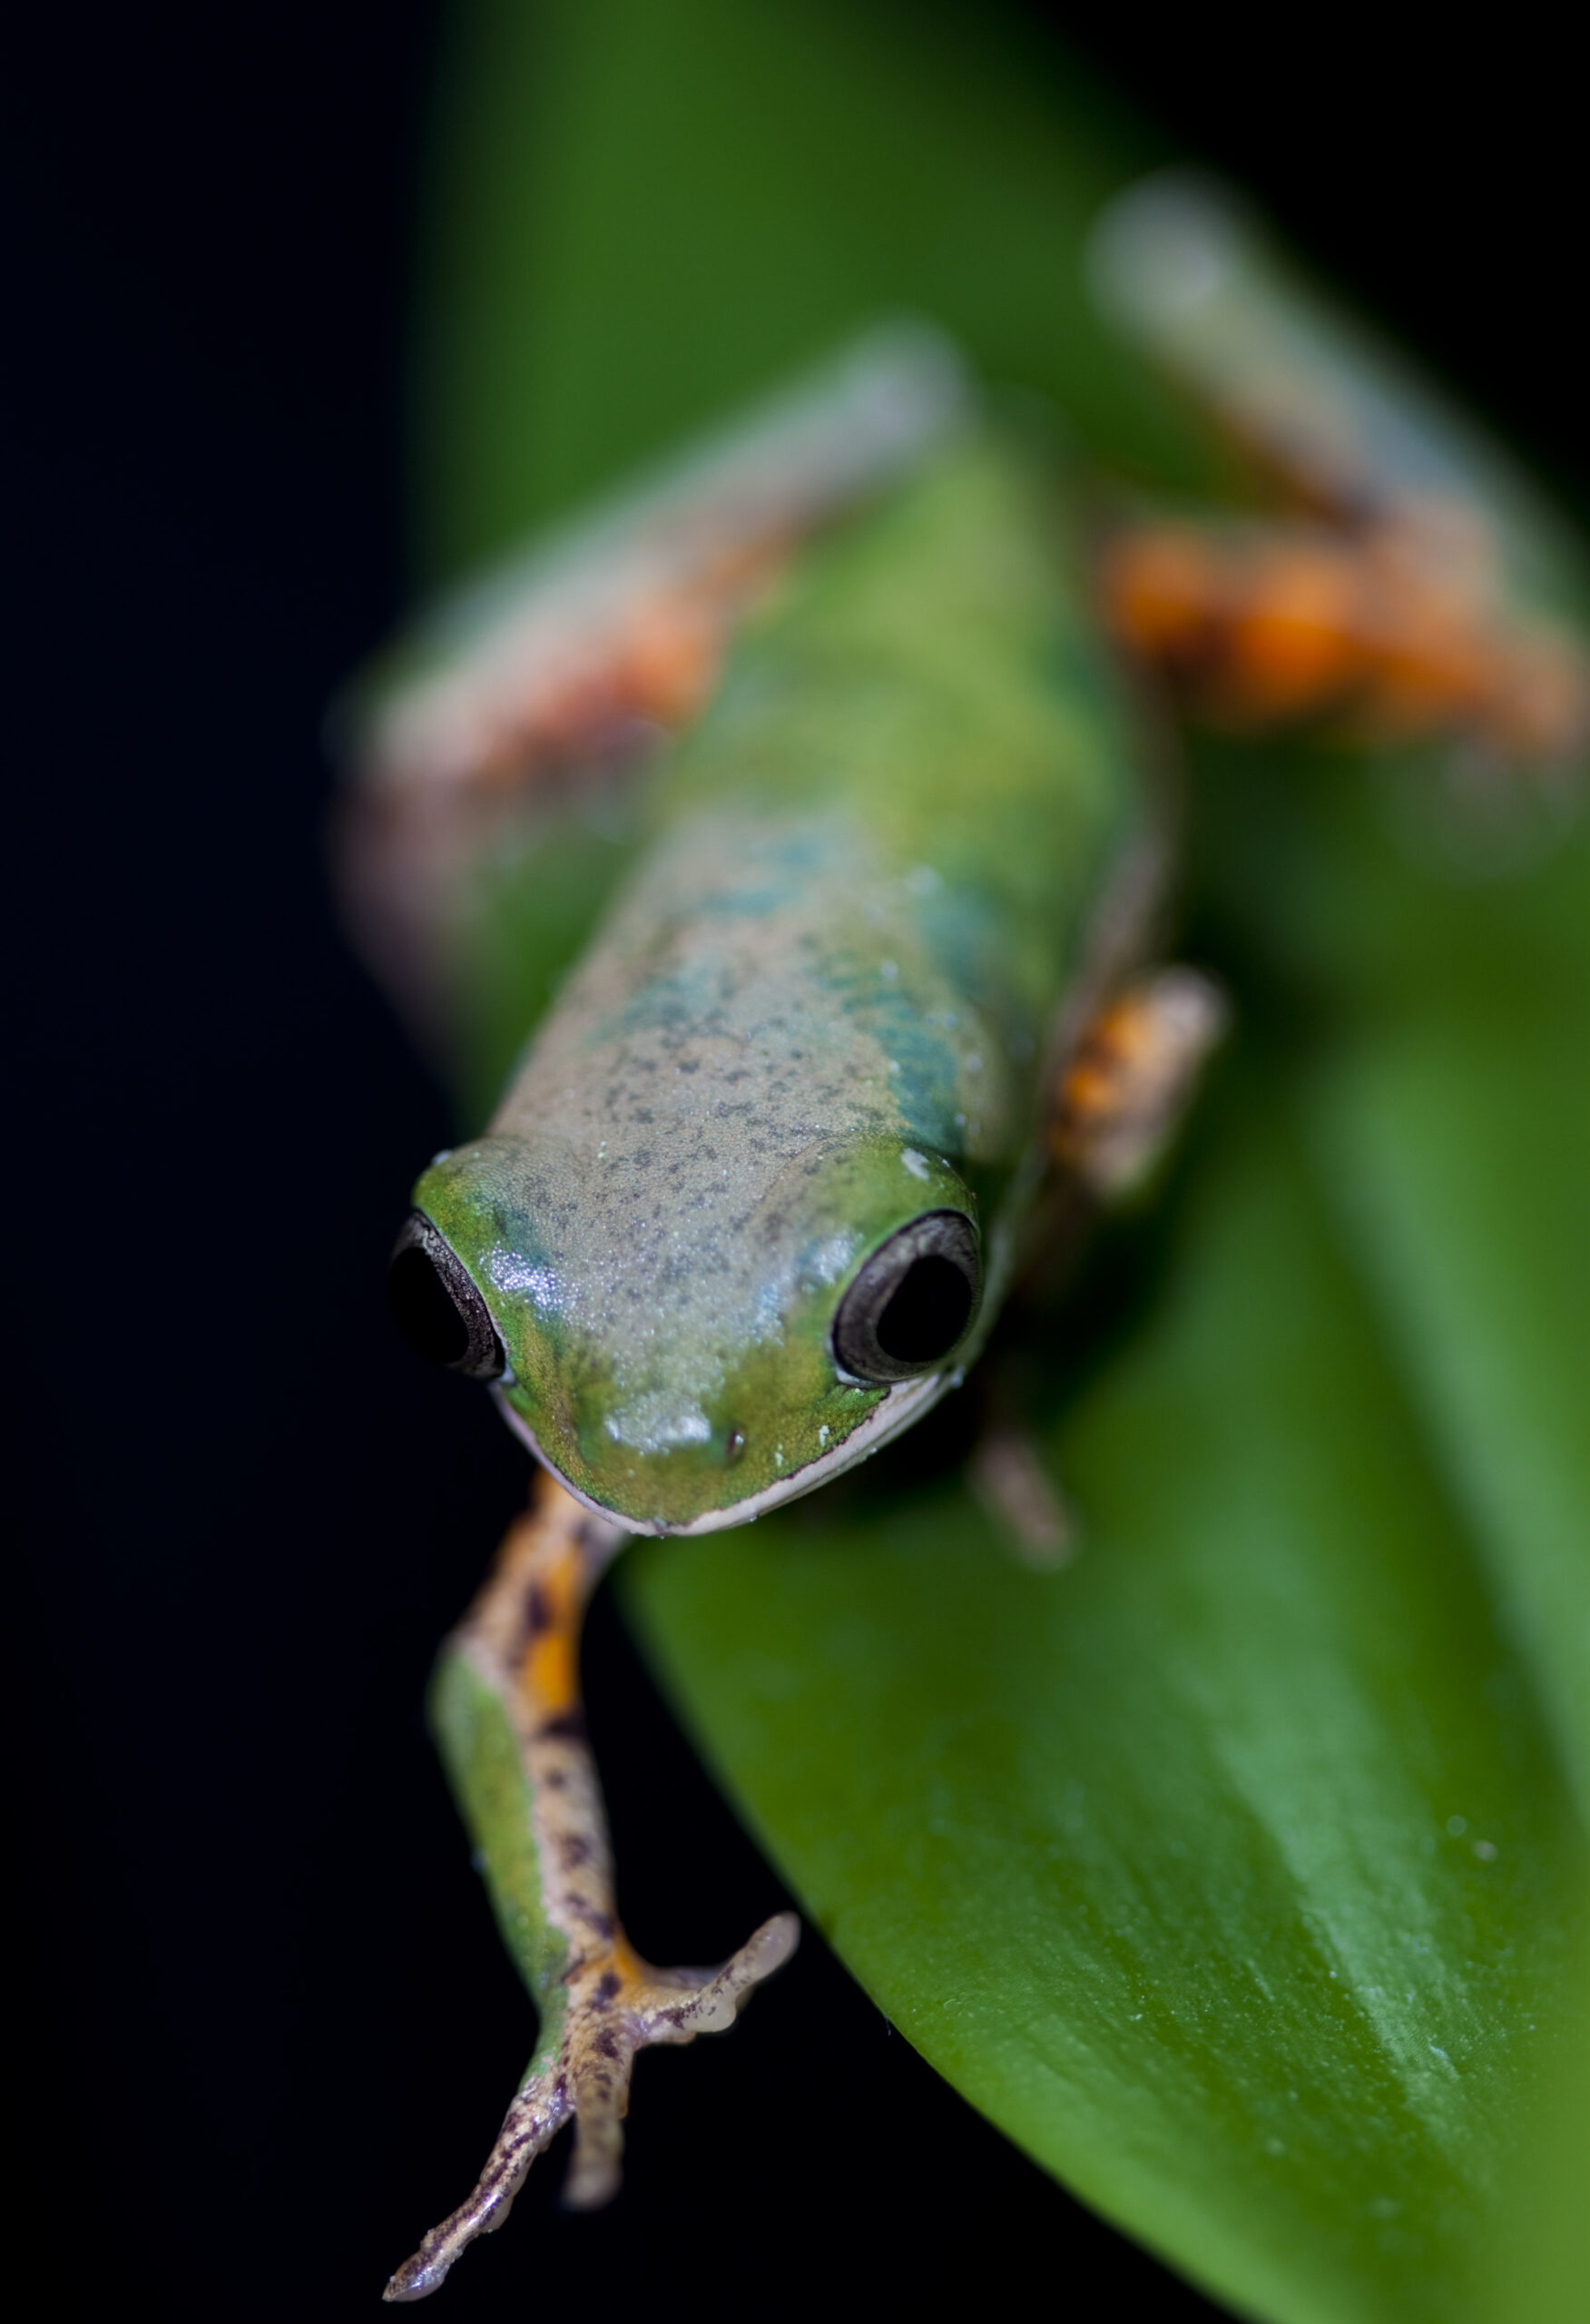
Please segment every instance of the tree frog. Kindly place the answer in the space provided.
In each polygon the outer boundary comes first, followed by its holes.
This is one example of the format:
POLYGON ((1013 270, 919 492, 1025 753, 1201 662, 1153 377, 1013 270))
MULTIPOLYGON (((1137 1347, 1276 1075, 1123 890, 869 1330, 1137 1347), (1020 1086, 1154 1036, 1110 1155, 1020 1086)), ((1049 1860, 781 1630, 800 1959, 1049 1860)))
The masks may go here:
MULTIPOLYGON (((721 2029, 797 1942, 793 1915, 772 1918, 719 1970, 656 1970, 635 1956, 617 1923, 602 1805, 581 1719, 580 1618, 600 1573, 631 1533, 688 1534, 747 1522, 869 1456, 959 1386, 1024 1268, 1153 1167, 1225 1016, 1208 980, 1162 961, 1178 805, 1163 701, 1238 729, 1324 718, 1361 734, 1443 737, 1496 783, 1547 787, 1590 733, 1590 671, 1550 612, 1556 578, 1549 529, 1493 457, 1296 289, 1227 201, 1184 179, 1134 190, 1103 220, 1094 246, 1099 296, 1291 505, 1269 519, 1147 517, 1077 478, 1046 426, 1002 408, 928 325, 883 327, 758 414, 446 607, 366 689, 339 843, 351 917, 368 954, 431 1040, 511 1068, 483 1133, 431 1161, 390 1266, 394 1315, 421 1354, 485 1383, 536 1461, 536 1488, 438 1669, 434 1719, 508 1944, 541 2012, 541 2040, 474 2192, 390 2280, 388 2299, 426 2296, 474 2235, 499 2225, 534 2156, 572 2122, 568 2201, 594 2207, 615 2190, 631 2064, 639 2047, 721 2029), (526 929, 585 913, 591 939, 546 1009, 523 970, 526 929)), ((1058 1503, 1017 1443, 983 1466, 1018 1539, 1053 1538, 1058 1503)))

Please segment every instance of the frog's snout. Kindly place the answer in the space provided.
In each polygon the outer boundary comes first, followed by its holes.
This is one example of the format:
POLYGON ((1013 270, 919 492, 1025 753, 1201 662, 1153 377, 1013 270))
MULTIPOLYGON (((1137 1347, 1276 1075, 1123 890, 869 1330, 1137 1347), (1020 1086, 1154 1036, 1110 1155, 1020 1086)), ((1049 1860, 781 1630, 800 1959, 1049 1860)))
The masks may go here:
POLYGON ((949 1161, 898 1137, 817 1140, 769 1172, 757 1201, 727 1216, 727 1203, 659 1210, 634 1157, 569 1157, 494 1135, 442 1157, 422 1178, 390 1264, 393 1315, 413 1347, 434 1363, 494 1384, 505 1416, 539 1458, 588 1507, 636 1531, 695 1531, 747 1521, 852 1464, 918 1418, 948 1386, 978 1331, 986 1288, 975 1198, 949 1161))

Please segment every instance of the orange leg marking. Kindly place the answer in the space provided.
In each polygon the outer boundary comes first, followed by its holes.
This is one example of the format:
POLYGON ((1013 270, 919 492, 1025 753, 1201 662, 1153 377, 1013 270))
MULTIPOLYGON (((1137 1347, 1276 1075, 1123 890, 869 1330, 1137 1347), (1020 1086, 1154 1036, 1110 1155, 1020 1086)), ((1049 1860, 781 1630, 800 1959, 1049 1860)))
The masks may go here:
POLYGON ((1101 586, 1106 617, 1124 645, 1158 670, 1195 714, 1234 731, 1258 731, 1310 719, 1334 719, 1376 739, 1469 734, 1509 764, 1562 764, 1590 745, 1590 661, 1572 639, 1540 622, 1520 620, 1503 604, 1485 541, 1446 512, 1410 508, 1371 527, 1148 526, 1118 533, 1101 558, 1101 586))

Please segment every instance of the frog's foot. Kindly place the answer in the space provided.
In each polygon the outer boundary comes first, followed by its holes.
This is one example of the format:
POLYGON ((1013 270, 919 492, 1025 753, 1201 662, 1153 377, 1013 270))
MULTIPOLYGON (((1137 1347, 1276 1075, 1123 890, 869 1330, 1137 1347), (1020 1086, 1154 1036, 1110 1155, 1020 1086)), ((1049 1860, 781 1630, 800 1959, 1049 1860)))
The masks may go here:
POLYGON ((1204 1061, 1225 1030, 1230 1012, 1222 992, 1209 979, 1186 967, 1171 967, 1141 977, 1117 994, 1085 1030, 1062 1081, 1051 1137, 1053 1157, 1096 1199, 1109 1204, 1127 1199, 1152 1176, 1186 1114, 1204 1061))
POLYGON ((569 1971, 566 2016, 555 2056, 535 2068, 511 2104, 476 2189, 464 2205, 426 2236, 417 2252, 392 2276, 383 2298, 391 2302, 417 2301, 437 2290, 467 2243, 501 2225, 533 2162, 567 2121, 574 2123, 574 2150, 563 2197, 570 2209, 593 2210, 611 2200, 620 2184, 623 2129, 633 2058, 651 2043, 688 2043, 699 2034, 727 2030, 754 1985, 783 1964, 799 1940, 799 1924, 793 1913, 773 1915, 720 1970, 656 1970, 638 1959, 619 1934, 598 1944, 569 1971))
POLYGON ((792 1913, 772 1915, 720 1970, 654 1970, 633 1955, 622 1939, 582 1968, 578 1982, 571 1981, 570 2006, 560 2063, 574 2119, 574 2152, 562 2195, 567 2208, 596 2209, 612 2199, 619 2188, 623 2118, 626 2111, 633 2060, 640 2049, 653 2044, 690 2043, 698 2034, 726 2031, 755 1985, 788 1960, 799 1939, 799 1922, 792 1913))

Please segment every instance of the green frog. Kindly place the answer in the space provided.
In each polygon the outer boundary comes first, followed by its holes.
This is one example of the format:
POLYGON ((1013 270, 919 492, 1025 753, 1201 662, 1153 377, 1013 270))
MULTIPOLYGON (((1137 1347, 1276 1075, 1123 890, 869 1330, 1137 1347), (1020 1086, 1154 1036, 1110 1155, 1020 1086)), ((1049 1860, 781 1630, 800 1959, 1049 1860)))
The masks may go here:
MULTIPOLYGON (((573 2123, 567 2201, 588 2208, 614 2191, 632 2060, 640 2047, 721 2029, 797 1943, 794 1916, 776 1915, 719 1970, 661 1971, 637 1959, 617 1923, 603 1808, 581 1718, 577 1639, 590 1590, 627 1538, 741 1525, 864 1460, 961 1385, 1019 1279, 1156 1169, 1227 1013, 1211 980, 1164 958, 1180 812, 1166 700, 1252 733, 1302 719, 1448 739, 1509 783, 1549 782, 1580 756, 1590 717, 1585 658, 1552 617, 1553 567, 1541 528, 1483 451, 1310 307, 1221 199, 1186 182, 1155 182, 1118 203, 1097 239, 1100 295, 1271 477, 1287 512, 1267 522, 1143 517, 1077 475, 1047 420, 1003 408, 926 324, 886 326, 747 420, 446 608, 367 689, 341 844, 355 928, 427 1037, 501 1087, 485 1129, 422 1173, 391 1264, 393 1313, 421 1354, 486 1384, 536 1461, 536 1489, 438 1669, 434 1718, 508 1943, 541 2013, 541 2040, 475 2191, 390 2280, 389 2299, 428 2294, 473 2236, 499 2224, 535 2154, 573 2123), (548 1007, 524 970, 525 928, 572 911, 592 928, 548 1007)), ((1064 1502, 1015 1429, 979 1458, 1017 1547, 1039 1557, 1065 1534, 1064 1502)))

